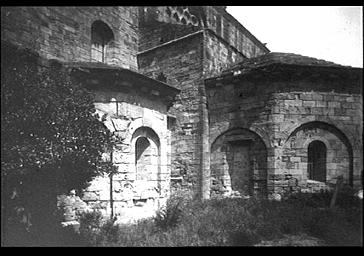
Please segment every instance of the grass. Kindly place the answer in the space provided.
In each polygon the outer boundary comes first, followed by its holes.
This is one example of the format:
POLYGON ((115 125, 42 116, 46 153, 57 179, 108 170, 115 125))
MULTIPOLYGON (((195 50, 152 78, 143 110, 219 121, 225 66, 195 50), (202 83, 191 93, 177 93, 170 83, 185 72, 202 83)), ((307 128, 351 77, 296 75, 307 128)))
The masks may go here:
POLYGON ((167 203, 167 207, 159 212, 156 217, 140 221, 133 225, 116 225, 113 220, 104 221, 100 212, 85 213, 81 216, 79 232, 75 232, 71 227, 64 228, 48 225, 49 235, 45 228, 38 232, 25 232, 16 229, 12 231, 18 240, 22 237, 19 235, 23 233, 27 236, 17 244, 33 246, 121 246, 135 247, 146 246, 150 247, 187 246, 315 246, 319 245, 330 246, 362 246, 362 200, 353 196, 353 191, 343 189, 338 195, 336 207, 332 209, 329 208, 332 193, 326 192, 315 194, 294 194, 279 202, 253 198, 247 199, 232 198, 207 200, 202 202, 191 198, 185 195, 171 197, 167 203), (49 241, 45 243, 45 237, 49 237, 49 241))
MULTIPOLYGON (((263 244, 267 241, 279 241, 288 237, 296 237, 309 236, 317 238, 325 245, 332 246, 362 246, 362 200, 355 198, 345 191, 339 194, 337 205, 333 210, 328 208, 332 194, 327 192, 318 194, 296 194, 280 202, 254 199, 214 199, 202 202, 193 200, 186 200, 181 197, 173 197, 169 201, 165 210, 158 213, 154 219, 144 220, 132 225, 114 225, 113 221, 109 221, 103 224, 98 217, 85 215, 81 220, 80 236, 82 237, 83 245, 94 246, 250 246, 263 244)), ((296 243, 290 241, 291 245, 296 243)))

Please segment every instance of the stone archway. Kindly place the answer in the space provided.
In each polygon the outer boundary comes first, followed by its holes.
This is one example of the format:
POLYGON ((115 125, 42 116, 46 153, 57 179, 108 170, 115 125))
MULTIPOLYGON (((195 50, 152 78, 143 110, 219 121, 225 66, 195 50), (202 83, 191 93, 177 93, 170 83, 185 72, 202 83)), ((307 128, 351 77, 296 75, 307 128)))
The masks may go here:
MULTIPOLYGON (((325 183, 332 184, 336 183, 336 178, 342 174, 345 182, 352 185, 353 179, 353 154, 352 147, 347 137, 339 129, 332 125, 324 122, 315 121, 306 123, 296 128, 290 135, 284 144, 281 157, 281 163, 286 172, 290 173, 300 181, 304 182, 313 180, 323 183, 319 186, 323 186, 325 183), (317 163, 323 159, 323 157, 318 157, 317 154, 322 154, 324 149, 326 150, 325 157, 325 177, 321 177, 316 179, 312 179, 313 177, 309 172, 314 158, 313 153, 316 154, 316 158, 322 158, 319 160, 316 159, 317 163), (312 149, 314 143, 320 143, 320 148, 312 149), (322 152, 310 152, 310 150, 316 151, 318 150, 322 152)), ((319 167, 324 171, 323 170, 323 166, 319 167)))
POLYGON ((136 193, 140 194, 140 197, 150 196, 149 194, 156 191, 160 192, 160 170, 161 164, 160 145, 160 141, 158 136, 154 130, 146 126, 142 126, 135 130, 132 136, 131 140, 131 144, 132 148, 131 153, 133 155, 135 172, 135 189, 136 193))
POLYGON ((234 128, 218 136, 211 146, 211 178, 212 182, 211 187, 211 192, 212 196, 222 195, 225 196, 238 195, 253 196, 251 195, 265 196, 267 192, 267 149, 265 144, 261 138, 255 133, 247 129, 239 128, 234 128))

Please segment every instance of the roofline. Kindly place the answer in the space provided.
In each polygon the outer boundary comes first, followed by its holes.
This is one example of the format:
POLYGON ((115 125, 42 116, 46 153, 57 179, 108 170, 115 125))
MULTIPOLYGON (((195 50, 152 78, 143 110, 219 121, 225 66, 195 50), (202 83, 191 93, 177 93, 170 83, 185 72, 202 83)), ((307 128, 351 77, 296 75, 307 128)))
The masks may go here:
POLYGON ((105 64, 102 66, 96 67, 98 66, 92 66, 88 67, 84 64, 81 63, 83 62, 68 62, 64 63, 66 66, 78 69, 81 71, 85 72, 85 68, 87 70, 114 70, 131 75, 135 76, 143 80, 147 83, 151 83, 156 86, 159 90, 166 90, 166 89, 174 94, 178 94, 181 90, 168 84, 158 80, 154 79, 142 74, 132 70, 123 68, 117 66, 113 66, 105 64))
POLYGON ((32 56, 37 59, 38 65, 46 67, 56 63, 65 67, 77 68, 81 70, 84 69, 111 69, 116 70, 134 75, 147 82, 152 83, 158 87, 158 89, 166 89, 176 94, 180 92, 181 90, 166 83, 154 79, 132 70, 110 65, 102 62, 102 66, 96 67, 97 66, 91 67, 87 67, 85 64, 90 62, 72 62, 62 60, 58 59, 48 59, 42 56, 32 48, 23 47, 22 45, 15 44, 2 39, 1 42, 2 47, 9 47, 13 48, 18 51, 22 51, 32 56), (84 63, 83 67, 82 63, 84 63))
MULTIPOLYGON (((336 69, 358 71, 362 70, 363 69, 358 67, 342 66, 333 66, 313 65, 304 65, 296 64, 278 63, 272 63, 268 65, 255 68, 252 68, 249 72, 254 70, 258 70, 262 68, 270 67, 275 65, 291 67, 297 67, 301 68, 305 67, 318 68, 336 69)), ((208 78, 205 79, 206 82, 208 82, 216 80, 223 80, 226 78, 235 77, 241 77, 247 74, 248 73, 241 73, 234 75, 234 71, 230 71, 229 73, 224 74, 208 78)))

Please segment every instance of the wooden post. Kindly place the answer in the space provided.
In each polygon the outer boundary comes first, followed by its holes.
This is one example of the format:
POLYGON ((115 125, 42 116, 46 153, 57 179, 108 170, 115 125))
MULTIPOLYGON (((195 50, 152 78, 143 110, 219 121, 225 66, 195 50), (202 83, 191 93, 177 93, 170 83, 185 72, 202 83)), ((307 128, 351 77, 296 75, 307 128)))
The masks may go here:
MULTIPOLYGON (((113 172, 111 172, 109 176, 110 178, 110 201, 111 213, 110 217, 112 220, 114 216, 113 205, 113 172)), ((112 164, 113 161, 113 150, 111 150, 110 155, 110 160, 112 164)))
POLYGON ((331 209, 335 206, 336 198, 337 200, 337 195, 343 181, 343 176, 341 175, 337 177, 337 180, 334 193, 330 203, 330 209, 331 209))

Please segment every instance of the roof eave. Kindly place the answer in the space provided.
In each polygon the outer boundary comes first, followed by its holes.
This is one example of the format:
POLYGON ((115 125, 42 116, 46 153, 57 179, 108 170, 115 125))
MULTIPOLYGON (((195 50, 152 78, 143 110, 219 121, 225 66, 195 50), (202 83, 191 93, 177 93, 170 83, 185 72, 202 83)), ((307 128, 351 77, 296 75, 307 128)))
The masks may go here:
POLYGON ((346 66, 333 66, 311 65, 289 64, 285 63, 271 63, 271 64, 263 66, 251 68, 245 71, 238 70, 229 72, 221 75, 205 79, 205 83, 209 83, 215 81, 221 81, 227 79, 232 79, 230 78, 238 79, 248 75, 254 72, 258 72, 262 71, 267 72, 274 67, 281 66, 279 67, 302 68, 312 68, 327 69, 327 70, 331 69, 339 71, 349 71, 362 74, 362 68, 346 66))
POLYGON ((156 89, 163 92, 165 94, 170 94, 174 95, 179 93, 180 91, 179 89, 160 81, 154 79, 139 73, 131 70, 113 66, 106 66, 108 65, 98 67, 94 66, 88 66, 87 64, 77 63, 67 63, 67 66, 71 68, 76 69, 82 72, 87 73, 89 73, 86 71, 92 71, 92 73, 103 72, 115 72, 119 74, 123 74, 127 76, 128 77, 133 77, 141 81, 143 85, 148 85, 148 86, 152 85, 152 89, 156 89))

